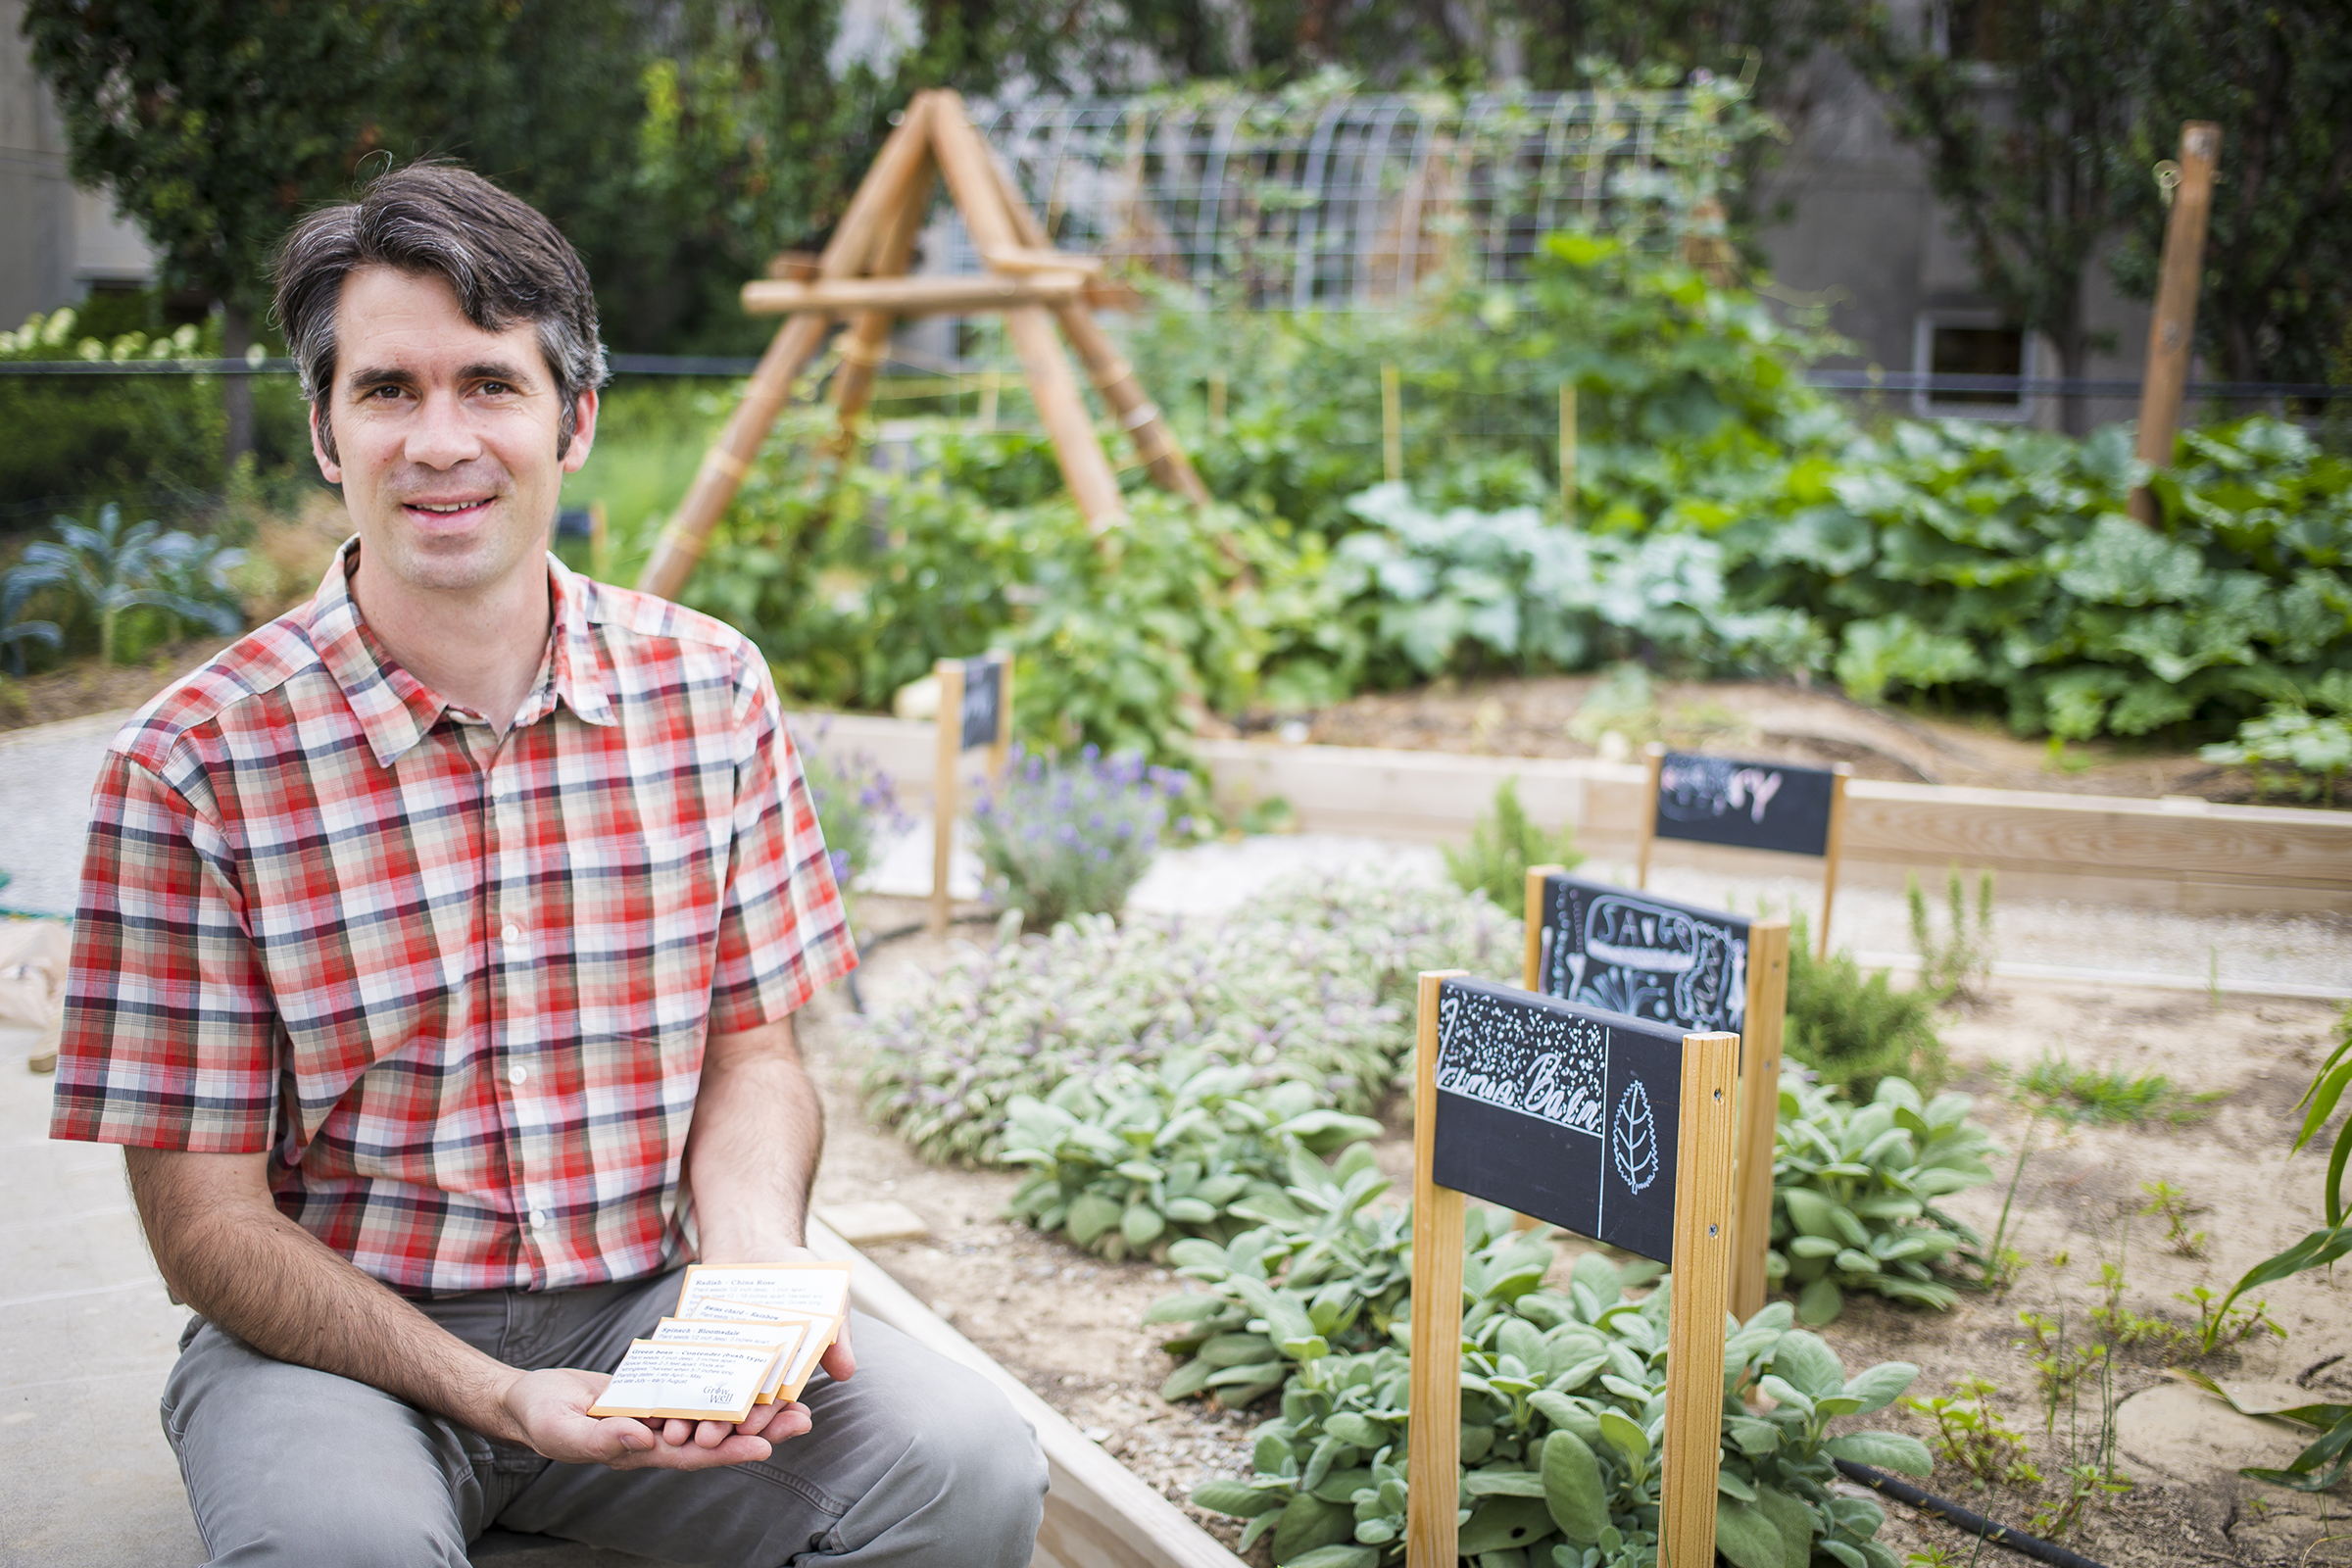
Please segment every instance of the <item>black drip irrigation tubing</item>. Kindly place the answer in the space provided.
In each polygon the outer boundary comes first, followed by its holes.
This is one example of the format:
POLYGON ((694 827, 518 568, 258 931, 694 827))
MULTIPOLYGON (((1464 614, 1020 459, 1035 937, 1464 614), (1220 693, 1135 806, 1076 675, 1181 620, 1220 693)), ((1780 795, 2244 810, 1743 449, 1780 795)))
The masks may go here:
POLYGON ((2021 1532, 1918 1488, 1891 1475, 1850 1460, 1834 1460, 1839 1473, 1891 1498, 1938 1516, 1953 1525, 1991 1544, 2060 1568, 2104 1568, 2101 1564, 2064 1547, 2021 1532))

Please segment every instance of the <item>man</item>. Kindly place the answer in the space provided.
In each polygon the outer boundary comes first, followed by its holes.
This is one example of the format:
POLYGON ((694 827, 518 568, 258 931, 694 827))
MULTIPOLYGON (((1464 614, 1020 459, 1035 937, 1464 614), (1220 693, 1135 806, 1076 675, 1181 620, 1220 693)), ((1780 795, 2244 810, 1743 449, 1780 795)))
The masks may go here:
POLYGON ((620 1354, 674 1304, 680 1265, 798 1257, 822 1127, 790 1014, 856 961, 806 787, 762 662, 739 634, 671 605, 577 578, 546 553, 563 476, 588 458, 604 371, 588 276, 544 217, 470 172, 418 166, 301 221, 278 258, 277 313, 304 378, 318 461, 357 527, 313 602, 252 634, 152 703, 115 741, 97 792, 76 927, 52 1135, 124 1145, 132 1194, 160 1270, 192 1320, 162 1408, 213 1563, 455 1564, 492 1523, 689 1563, 1026 1564, 1046 1484, 1034 1436, 987 1382, 860 1317, 799 1402, 765 1407, 738 1426, 588 1417, 620 1354))

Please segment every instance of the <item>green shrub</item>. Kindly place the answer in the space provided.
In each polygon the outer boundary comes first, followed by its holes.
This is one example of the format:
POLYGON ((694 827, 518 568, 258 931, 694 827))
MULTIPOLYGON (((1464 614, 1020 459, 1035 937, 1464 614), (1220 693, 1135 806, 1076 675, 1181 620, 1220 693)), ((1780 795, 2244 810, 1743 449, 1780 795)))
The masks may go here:
POLYGON ((1789 1077, 1783 1083, 1775 1155, 1772 1247, 1767 1255, 1768 1278, 1798 1291, 1797 1315, 1808 1324, 1826 1324, 1841 1312, 1845 1292, 1863 1291, 1941 1310, 1957 1299, 1953 1287, 1936 1277, 1936 1265, 1984 1245, 1974 1230, 1934 1206, 1936 1200, 1992 1180, 1985 1158, 1994 1149, 1983 1129, 1967 1119, 1971 1098, 1950 1093, 1926 1102, 1904 1079, 1883 1079, 1872 1102, 1860 1105, 1789 1077))
MULTIPOLYGON (((225 421, 219 375, 145 374, 112 375, 16 375, 0 377, 0 426, 10 433, 0 444, 0 517, 108 498, 149 511, 186 510, 191 503, 220 494, 229 481, 224 462, 225 421)), ((18 332, 0 332, 0 361, 114 362, 220 357, 219 324, 186 325, 165 335, 131 330, 104 340, 79 335, 79 315, 71 308, 31 317, 18 332)), ((311 462, 305 411, 293 375, 252 377, 259 466, 273 473, 311 462)))
POLYGON ((1492 813, 1478 817, 1466 848, 1444 847, 1443 853, 1451 880, 1465 892, 1482 894, 1515 919, 1525 919, 1526 871, 1533 865, 1549 863, 1571 868, 1585 858, 1575 848, 1572 830, 1564 826, 1554 836, 1535 828, 1518 800, 1515 779, 1507 779, 1496 789, 1492 813))
POLYGON ((2352 670, 2329 671, 2286 701, 2274 701, 2262 715, 2244 721, 2230 742, 2203 747, 2199 754, 2204 760, 2250 769, 2260 795, 2288 791, 2307 801, 2321 796, 2329 808, 2336 805, 2338 784, 2352 765, 2352 670))
POLYGON ((1925 988, 1896 991, 1885 971, 1866 976, 1850 952, 1838 951, 1825 958, 1817 956, 1805 915, 1794 917, 1790 939, 1785 1048, 1787 1054, 1814 1071, 1824 1084, 1846 1087, 1858 1095, 1870 1094, 1884 1077, 1899 1075, 1935 1086, 1943 1077, 1945 1053, 1934 1023, 1939 997, 1925 988))

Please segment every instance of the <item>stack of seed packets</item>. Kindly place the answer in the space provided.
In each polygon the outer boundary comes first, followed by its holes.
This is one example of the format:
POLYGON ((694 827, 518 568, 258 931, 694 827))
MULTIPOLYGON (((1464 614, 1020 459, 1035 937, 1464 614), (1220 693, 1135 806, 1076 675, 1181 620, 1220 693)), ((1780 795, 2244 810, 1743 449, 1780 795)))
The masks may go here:
POLYGON ((675 1315, 662 1319, 652 1338, 634 1341, 589 1415, 741 1422, 756 1404, 797 1399, 825 1350, 835 1343, 847 1318, 850 1263, 810 1261, 759 1265, 693 1265, 685 1273, 675 1315))

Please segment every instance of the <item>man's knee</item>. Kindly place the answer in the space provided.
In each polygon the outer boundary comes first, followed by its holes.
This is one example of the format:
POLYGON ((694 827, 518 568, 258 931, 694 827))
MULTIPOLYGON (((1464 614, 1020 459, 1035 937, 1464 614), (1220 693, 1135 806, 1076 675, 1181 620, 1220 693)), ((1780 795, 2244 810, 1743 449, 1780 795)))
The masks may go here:
MULTIPOLYGON (((997 1386, 968 1368, 941 1359, 929 1372, 904 1449, 882 1482, 858 1502, 840 1524, 841 1544, 870 1550, 888 1542, 906 1551, 907 1561, 950 1560, 930 1553, 953 1549, 953 1560, 978 1568, 1023 1568, 1031 1559, 1048 1482, 1047 1466, 1033 1429, 997 1386)), ((898 1551, 876 1551, 877 1561, 898 1561, 898 1551)))
POLYGON ((454 1430, 378 1391, 324 1373, 280 1363, 208 1328, 190 1344, 169 1381, 163 1417, 212 1566, 334 1563, 359 1568, 465 1568, 466 1505, 479 1512, 478 1480, 454 1430))

